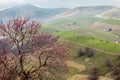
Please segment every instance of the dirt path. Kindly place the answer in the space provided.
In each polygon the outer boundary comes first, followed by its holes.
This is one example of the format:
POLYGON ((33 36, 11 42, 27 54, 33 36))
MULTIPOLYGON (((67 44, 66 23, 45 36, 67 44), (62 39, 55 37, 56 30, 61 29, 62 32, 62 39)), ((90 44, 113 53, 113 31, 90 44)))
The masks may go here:
MULTIPOLYGON (((67 62, 66 60, 66 63, 68 67, 72 67, 78 69, 79 71, 83 71, 87 68, 85 66, 72 61, 68 60, 67 62)), ((85 80, 81 78, 84 76, 81 77, 77 77, 78 74, 75 75, 67 79, 68 80, 79 80, 77 79, 85 80)))
POLYGON ((87 79, 87 76, 85 75, 80 74, 82 75, 79 74, 77 74, 67 79, 68 80, 83 80, 87 79))
POLYGON ((72 67, 78 69, 80 71, 82 71, 86 69, 87 68, 83 65, 76 63, 72 61, 68 61, 70 60, 66 61, 66 63, 68 67, 72 67))

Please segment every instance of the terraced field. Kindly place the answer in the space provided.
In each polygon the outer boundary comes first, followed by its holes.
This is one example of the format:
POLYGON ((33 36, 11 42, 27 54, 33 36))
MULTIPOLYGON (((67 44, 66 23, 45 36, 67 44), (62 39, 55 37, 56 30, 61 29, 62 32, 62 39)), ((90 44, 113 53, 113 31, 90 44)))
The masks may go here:
POLYGON ((120 25, 120 20, 112 19, 106 19, 102 21, 102 22, 110 24, 120 25))
POLYGON ((53 23, 49 24, 44 24, 42 28, 41 27, 40 32, 47 33, 59 32, 60 30, 60 32, 64 31, 68 31, 66 29, 59 24, 57 23, 53 23))
POLYGON ((63 38, 76 43, 79 44, 85 45, 98 49, 103 50, 103 51, 112 53, 119 54, 120 52, 120 44, 117 44, 113 42, 101 40, 90 36, 82 35, 77 34, 72 32, 58 32, 53 34, 58 35, 62 37, 63 38))
MULTIPOLYGON (((111 33, 112 32, 107 32, 107 30, 108 30, 110 26, 106 26, 102 25, 105 27, 105 30, 102 29, 104 29, 100 24, 100 27, 98 27, 99 25, 95 23, 98 22, 106 24, 107 22, 108 21, 102 18, 94 17, 89 16, 91 17, 85 17, 79 18, 73 19, 75 18, 71 19, 73 18, 69 19, 67 19, 60 21, 52 23, 46 24, 45 23, 40 31, 43 32, 51 33, 56 32, 71 31, 81 34, 86 35, 92 36, 97 38, 105 40, 112 41, 116 40, 117 36, 111 33)), ((115 32, 117 32, 116 30, 115 32)))
POLYGON ((80 34, 94 37, 100 39, 105 40, 112 41, 116 40, 117 36, 113 34, 108 32, 102 31, 96 29, 90 28, 81 27, 81 28, 74 29, 73 32, 80 34))

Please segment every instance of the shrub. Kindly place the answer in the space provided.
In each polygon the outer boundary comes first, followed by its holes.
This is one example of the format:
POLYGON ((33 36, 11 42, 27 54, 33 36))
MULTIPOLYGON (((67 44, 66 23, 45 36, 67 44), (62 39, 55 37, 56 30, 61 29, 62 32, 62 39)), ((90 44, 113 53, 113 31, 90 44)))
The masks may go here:
POLYGON ((112 28, 109 28, 108 30, 109 32, 112 31, 112 28))
POLYGON ((96 66, 95 68, 93 68, 91 72, 89 78, 88 76, 88 80, 98 80, 99 76, 99 70, 96 66))
POLYGON ((120 60, 120 55, 118 55, 117 58, 117 60, 120 60))
POLYGON ((90 58, 91 57, 95 54, 95 51, 92 49, 88 47, 83 48, 85 49, 80 49, 77 54, 78 57, 84 56, 84 55, 90 58))
POLYGON ((115 75, 119 75, 120 73, 120 69, 116 68, 114 68, 112 74, 115 75))
POLYGON ((84 55, 85 55, 85 51, 82 49, 80 49, 77 54, 78 57, 80 57, 84 55))
POLYGON ((120 74, 116 76, 115 79, 116 80, 120 80, 120 74))
POLYGON ((91 57, 95 54, 94 50, 88 47, 85 48, 85 53, 87 57, 91 57))
POLYGON ((109 68, 110 70, 113 66, 112 62, 108 59, 109 60, 106 60, 105 66, 109 68))

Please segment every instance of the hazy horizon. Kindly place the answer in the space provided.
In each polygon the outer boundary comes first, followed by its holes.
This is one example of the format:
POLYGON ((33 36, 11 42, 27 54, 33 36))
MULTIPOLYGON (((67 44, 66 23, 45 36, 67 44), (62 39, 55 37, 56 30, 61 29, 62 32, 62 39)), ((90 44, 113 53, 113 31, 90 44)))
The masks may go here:
POLYGON ((101 1, 97 0, 73 0, 75 1, 71 0, 43 0, 45 1, 39 0, 33 0, 35 1, 31 0, 25 0, 27 1, 21 0, 8 0, 10 1, 6 0, 0 0, 0 9, 3 9, 15 6, 16 5, 26 4, 30 4, 43 8, 73 8, 77 7, 90 6, 98 6, 107 5, 120 7, 119 3, 120 5, 120 0, 106 0, 108 1, 104 0, 99 0, 101 1))

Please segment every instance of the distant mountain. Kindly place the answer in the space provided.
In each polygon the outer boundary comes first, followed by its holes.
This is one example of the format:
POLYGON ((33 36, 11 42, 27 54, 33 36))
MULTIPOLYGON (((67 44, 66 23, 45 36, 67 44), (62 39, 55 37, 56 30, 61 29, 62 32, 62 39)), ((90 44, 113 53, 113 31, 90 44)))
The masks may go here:
POLYGON ((16 6, 0 11, 0 21, 2 20, 7 21, 16 17, 28 17, 33 20, 36 20, 40 22, 47 22, 60 20, 70 18, 77 18, 89 16, 94 16, 99 14, 103 16, 109 16, 107 15, 108 13, 109 12, 109 14, 111 13, 111 15, 111 16, 115 17, 113 16, 119 17, 119 14, 120 10, 113 6, 94 6, 82 7, 78 7, 73 9, 61 8, 55 8, 51 9, 47 8, 41 8, 34 6, 30 4, 26 4, 22 5, 16 6), (115 11, 119 11, 117 12, 115 13, 117 14, 112 15, 112 13, 116 12, 115 11), (109 10, 114 10, 111 12, 110 12, 109 10), (107 13, 106 11, 107 11, 108 11, 107 13))
POLYGON ((120 8, 113 8, 113 9, 106 11, 96 16, 100 17, 107 18, 120 19, 120 8))
POLYGON ((84 17, 89 16, 93 16, 101 13, 105 11, 110 10, 116 7, 112 6, 89 6, 87 7, 79 7, 72 9, 60 14, 56 15, 52 18, 50 20, 62 19, 67 18, 73 17, 73 18, 77 17, 75 18, 82 17, 86 16, 84 17))
POLYGON ((78 7, 72 10, 73 11, 79 11, 79 13, 77 13, 81 16, 92 16, 105 11, 115 8, 114 6, 90 6, 86 7, 78 7))
POLYGON ((39 20, 44 22, 45 20, 46 19, 51 17, 55 15, 66 11, 70 9, 64 8, 57 8, 53 9, 41 8, 28 4, 23 4, 25 5, 15 6, 10 8, 0 11, 0 20, 7 20, 11 19, 15 17, 29 17, 30 18, 39 20))

